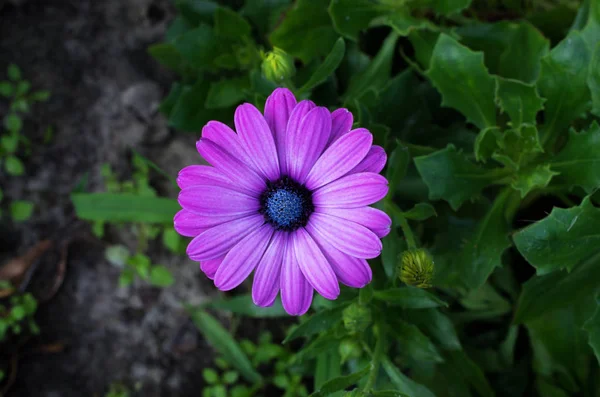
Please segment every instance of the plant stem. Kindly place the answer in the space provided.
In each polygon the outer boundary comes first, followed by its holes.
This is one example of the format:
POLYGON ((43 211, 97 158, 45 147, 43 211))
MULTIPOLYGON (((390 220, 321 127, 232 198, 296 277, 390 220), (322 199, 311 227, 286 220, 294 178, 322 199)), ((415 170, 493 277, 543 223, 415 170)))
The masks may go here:
POLYGON ((379 331, 379 336, 377 339, 374 351, 372 357, 372 366, 368 377, 367 382, 363 390, 368 391, 373 388, 375 384, 381 363, 381 359, 383 355, 383 330, 380 326, 379 331))
POLYGON ((413 232, 405 217, 403 213, 397 205, 390 200, 387 200, 384 204, 392 213, 393 217, 399 224, 402 230, 407 242, 409 249, 416 249, 417 247, 413 232))

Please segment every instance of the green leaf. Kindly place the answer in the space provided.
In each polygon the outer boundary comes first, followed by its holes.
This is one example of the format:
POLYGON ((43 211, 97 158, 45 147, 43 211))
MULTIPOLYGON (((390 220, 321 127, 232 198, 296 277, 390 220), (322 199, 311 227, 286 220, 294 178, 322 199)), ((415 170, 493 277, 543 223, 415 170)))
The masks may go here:
POLYGON ((218 310, 230 312, 238 315, 255 318, 287 317, 288 316, 281 304, 280 300, 276 300, 272 306, 268 307, 262 307, 256 306, 253 302, 251 295, 241 295, 232 298, 213 301, 207 304, 207 307, 218 310))
POLYGON ((173 284, 175 280, 170 270, 164 266, 160 265, 156 265, 151 268, 150 273, 150 283, 155 286, 160 287, 167 287, 173 284))
POLYGON ((596 297, 596 308, 594 313, 592 317, 587 320, 584 325, 584 330, 588 332, 589 336, 589 344, 592 348, 599 363, 600 363, 600 297, 596 297))
POLYGON ((7 173, 14 176, 18 176, 23 175, 25 171, 24 166, 20 159, 15 156, 9 155, 11 156, 6 157, 4 166, 5 166, 7 173))
POLYGON ((593 247, 600 247, 600 209, 594 207, 588 196, 579 206, 566 209, 554 208, 548 217, 525 228, 515 234, 513 238, 517 248, 527 261, 541 273, 546 273, 560 269, 572 270, 576 265, 594 253, 593 247))
MULTIPOLYGON (((329 351, 323 352, 317 356, 314 374, 314 388, 318 389, 324 385, 329 380, 339 377, 341 374, 341 360, 337 350, 331 350, 329 351)), ((340 392, 334 392, 328 397, 341 397, 342 393, 340 392)))
POLYGON ((405 176, 409 165, 410 155, 408 148, 402 144, 398 144, 391 154, 387 165, 386 176, 389 186, 389 193, 392 198, 400 182, 405 176))
POLYGON ((5 135, 0 136, 0 143, 3 149, 8 153, 14 153, 17 149, 19 141, 19 135, 17 134, 13 134, 7 135, 9 134, 5 135))
POLYGON ((182 73, 184 66, 184 58, 180 52, 174 44, 170 43, 160 43, 149 46, 147 52, 162 65, 178 73, 182 73))
POLYGON ((207 95, 205 105, 207 109, 220 108, 225 108, 233 106, 239 103, 246 98, 246 94, 250 87, 250 83, 247 76, 243 76, 237 78, 220 80, 220 81, 211 83, 211 85, 207 95))
POLYGON ((31 83, 27 81, 19 81, 17 85, 15 95, 17 96, 21 96, 25 94, 29 91, 31 87, 31 83))
POLYGON ((435 397, 435 395, 426 387, 414 381, 405 375, 392 363, 388 357, 384 357, 382 361, 382 366, 397 391, 412 397, 435 397))
POLYGON ((37 91, 33 93, 32 93, 30 98, 34 100, 34 101, 43 102, 47 101, 50 97, 50 91, 44 90, 40 90, 42 91, 37 91))
POLYGON ((532 278, 524 284, 522 293, 519 299, 513 321, 514 324, 528 322, 548 313, 561 308, 571 307, 581 301, 595 296, 600 289, 598 281, 600 277, 600 255, 597 254, 577 265, 571 272, 557 271, 532 278))
POLYGON ((449 318, 436 309, 428 309, 426 310, 412 311, 407 315, 409 319, 444 350, 460 350, 462 347, 454 326, 449 318))
POLYGON ((421 221, 425 220, 433 216, 437 216, 435 209, 431 204, 427 203, 418 203, 411 209, 403 213, 404 217, 408 219, 414 220, 421 221))
POLYGON ((6 128, 10 131, 15 133, 20 131, 22 128, 22 121, 20 117, 16 114, 14 113, 10 113, 5 117, 4 122, 4 124, 6 128))
POLYGON ((407 36, 417 30, 423 30, 427 29, 433 31, 437 31, 437 27, 427 19, 414 17, 411 15, 410 10, 405 9, 403 10, 399 10, 393 13, 388 14, 383 22, 385 24, 393 28, 397 34, 403 37, 407 36))
POLYGON ((587 85, 588 67, 590 60, 590 52, 580 34, 576 32, 572 32, 546 56, 542 60, 540 75, 537 85, 541 96, 546 98, 545 109, 545 123, 542 132, 542 141, 553 143, 557 136, 565 131, 573 121, 581 115, 587 108, 590 98, 590 92, 587 85))
POLYGON ((536 125, 536 116, 539 111, 543 109, 544 100, 539 96, 535 85, 527 84, 516 80, 506 79, 500 77, 496 77, 496 89, 495 94, 496 102, 501 110, 510 116, 512 126, 517 127, 524 123, 536 125))
POLYGON ((333 308, 320 311, 313 315, 305 321, 292 329, 283 341, 285 343, 301 337, 307 337, 331 328, 342 321, 342 313, 346 306, 339 306, 333 308))
POLYGON ((367 365, 363 369, 348 375, 344 376, 340 376, 330 380, 326 382, 316 391, 309 396, 311 397, 324 397, 328 396, 333 393, 338 391, 343 390, 355 384, 367 375, 371 369, 372 365, 367 365))
POLYGON ((104 254, 105 259, 110 263, 115 266, 120 267, 124 267, 131 254, 130 253, 128 248, 123 245, 118 244, 116 245, 112 245, 106 248, 104 254))
POLYGON ((347 89, 344 95, 344 101, 350 101, 355 99, 359 99, 370 90, 378 90, 384 87, 388 81, 390 76, 395 46, 398 39, 398 35, 392 32, 385 40, 381 48, 377 54, 369 64, 363 71, 352 76, 347 89))
POLYGON ((141 196, 133 194, 124 193, 120 194, 108 193, 78 193, 70 195, 78 217, 85 220, 98 221, 121 222, 166 223, 171 223, 176 212, 180 210, 180 206, 175 199, 171 199, 151 196, 141 196))
POLYGON ((17 222, 28 220, 31 216, 33 212, 34 208, 34 204, 29 201, 15 200, 10 203, 10 211, 12 219, 17 222))
POLYGON ((474 148, 474 152, 476 160, 482 162, 486 163, 499 148, 498 140, 501 140, 501 131, 499 127, 489 127, 479 132, 476 138, 474 148))
POLYGON ((345 42, 343 38, 339 38, 335 43, 331 51, 305 84, 297 91, 298 96, 311 90, 315 87, 323 83, 327 78, 333 74, 340 64, 345 54, 345 42))
POLYGON ((168 248, 171 252, 176 253, 180 253, 181 241, 181 236, 174 230, 172 226, 164 230, 162 236, 162 241, 164 246, 168 248))
POLYGON ((477 392, 481 397, 494 397, 495 395, 494 391, 485 376, 482 370, 474 361, 470 359, 464 351, 460 350, 453 350, 448 353, 448 363, 456 369, 457 373, 460 373, 461 378, 467 381, 477 392))
POLYGON ((593 53, 591 62, 589 66, 589 73, 587 81, 592 97, 592 111, 595 115, 600 117, 600 43, 598 43, 595 48, 593 53))
POLYGON ((176 5, 181 15, 185 18, 186 22, 193 26, 197 26, 201 23, 208 23, 212 22, 214 14, 218 7, 218 4, 209 0, 176 0, 176 5))
POLYGON ((10 64, 7 70, 7 74, 10 80, 15 81, 19 81, 21 78, 21 72, 20 68, 16 65, 14 64, 10 64))
POLYGON ((0 81, 0 95, 1 95, 8 98, 12 96, 14 92, 14 88, 13 84, 7 81, 0 81))
POLYGON ((257 28, 261 34, 262 37, 272 31, 279 21, 281 14, 290 4, 291 0, 246 0, 243 7, 240 12, 252 22, 257 28))
POLYGON ((552 171, 549 164, 542 164, 537 166, 521 170, 515 175, 515 179, 511 183, 511 187, 520 192, 521 198, 523 198, 530 192, 536 189, 546 187, 554 176, 558 175, 559 173, 552 171))
POLYGON ((211 27, 203 24, 198 27, 187 32, 176 39, 173 45, 183 58, 196 68, 201 69, 208 69, 217 54, 218 41, 215 36, 211 27))
POLYGON ((429 190, 429 199, 434 200, 445 199, 451 206, 456 211, 465 201, 477 197, 484 188, 498 178, 498 170, 485 169, 469 161, 465 155, 457 150, 452 144, 445 148, 426 156, 415 157, 414 161, 418 171, 429 190))
POLYGON ((595 120, 587 130, 582 131, 578 133, 571 131, 569 135, 569 139, 566 145, 559 154, 553 157, 550 163, 553 169, 560 174, 555 180, 571 185, 580 186, 589 193, 600 187, 600 126, 595 120))
POLYGON ((441 300, 434 295, 422 289, 413 287, 401 287, 403 288, 398 288, 374 291, 374 298, 378 300, 386 302, 393 306, 398 306, 407 309, 425 309, 443 306, 448 306, 447 303, 441 300))
POLYGON ((239 345, 227 330, 215 319, 204 311, 188 308, 193 321, 196 326, 204 336, 211 346, 222 355, 224 359, 237 369, 244 378, 250 382, 259 382, 262 380, 261 376, 253 367, 247 356, 244 354, 239 345))
POLYGON ((445 34, 441 34, 434 48, 429 69, 426 73, 427 76, 442 95, 442 105, 453 108, 464 114, 469 121, 481 129, 496 125, 496 111, 494 103, 495 82, 493 77, 488 72, 483 62, 483 53, 475 52, 464 46, 451 37, 445 34))
POLYGON ((331 20, 327 11, 327 2, 310 0, 298 0, 290 11, 287 12, 286 17, 279 26, 270 36, 270 40, 273 46, 278 47, 307 63, 316 57, 328 54, 338 37, 331 24, 331 20))
POLYGON ((359 32, 368 27, 372 20, 390 11, 390 7, 380 3, 379 1, 367 0, 335 0, 330 2, 329 13, 333 22, 333 25, 338 33, 352 40, 357 41, 359 32))
POLYGON ((511 36, 510 42, 506 49, 500 57, 499 70, 500 75, 508 78, 522 81, 528 83, 532 83, 537 79, 539 72, 541 59, 549 52, 549 40, 544 37, 542 33, 530 24, 526 22, 523 22, 518 25, 518 29, 511 36))
POLYGON ((389 332, 393 335, 399 344, 404 356, 415 360, 440 363, 444 361, 438 350, 430 339, 415 325, 399 320, 397 320, 392 322, 389 332))
POLYGON ((214 369, 210 368, 206 368, 202 370, 202 375, 205 381, 209 384, 215 384, 219 381, 219 377, 217 373, 214 369))
POLYGON ((508 167, 514 170, 518 170, 530 163, 538 155, 543 152, 539 138, 537 128, 531 124, 521 124, 520 126, 505 131, 504 134, 498 135, 498 144, 501 149, 499 152, 493 154, 493 158, 508 167))
POLYGON ((389 234, 382 239, 383 249, 382 248, 381 258, 386 276, 391 279, 395 278, 399 262, 399 256, 401 252, 407 248, 406 242, 400 238, 395 228, 392 228, 389 234))
POLYGON ((206 109, 204 105, 207 97, 210 86, 209 80, 205 79, 199 79, 193 86, 184 86, 181 91, 174 106, 169 115, 169 125, 179 130, 191 132, 200 131, 203 126, 209 121, 213 119, 221 120, 231 116, 229 109, 206 109))
POLYGON ((472 0, 433 0, 432 5, 433 10, 438 14, 449 15, 457 13, 465 9, 470 6, 472 0))
POLYGON ((251 34, 251 25, 238 13, 228 8, 219 7, 216 10, 214 18, 215 18, 215 34, 221 37, 233 39, 240 39, 244 37, 249 37, 251 34))

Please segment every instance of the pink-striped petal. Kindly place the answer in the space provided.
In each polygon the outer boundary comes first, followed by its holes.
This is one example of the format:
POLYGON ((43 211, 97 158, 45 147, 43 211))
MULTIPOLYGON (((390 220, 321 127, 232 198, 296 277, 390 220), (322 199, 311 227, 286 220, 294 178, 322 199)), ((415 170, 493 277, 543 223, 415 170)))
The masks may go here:
POLYGON ((281 283, 280 281, 282 303, 284 308, 288 314, 297 316, 305 314, 310 307, 313 295, 313 289, 303 274, 299 266, 292 244, 288 242, 284 253, 281 274, 281 283))
POLYGON ((368 153, 365 157, 357 166, 352 169, 349 173, 354 173, 367 172, 380 173, 385 166, 387 160, 387 156, 384 149, 380 146, 375 145, 371 147, 368 153))
POLYGON ((228 291, 240 285, 250 274, 258 264, 269 244, 274 230, 271 225, 265 224, 260 227, 248 235, 232 248, 227 254, 221 265, 216 272, 214 279, 215 286, 222 291, 228 291))
POLYGON ((271 243, 264 254, 255 272, 252 289, 252 294, 253 302, 258 306, 264 307, 272 305, 280 289, 280 278, 282 262, 288 239, 288 233, 278 231, 274 233, 271 243))
POLYGON ((202 272, 204 272, 207 277, 212 280, 214 277, 219 267, 223 261, 224 257, 214 259, 200 262, 200 268, 202 272))
POLYGON ((353 257, 364 259, 369 259, 374 258, 380 255, 382 248, 382 244, 377 235, 365 227, 354 222, 324 214, 316 212, 311 215, 311 217, 306 227, 312 235, 318 236, 318 242, 322 239, 341 251, 353 257))
POLYGON ((383 176, 373 173, 368 172, 364 173, 349 174, 313 192, 313 204, 317 207, 344 208, 353 208, 365 206, 372 204, 382 199, 388 192, 387 180, 383 176))
POLYGON ((284 143, 285 150, 284 148, 285 161, 280 163, 281 169, 281 173, 285 175, 289 175, 289 159, 293 153, 293 147, 291 147, 291 142, 290 137, 302 134, 300 127, 301 122, 308 113, 317 106, 311 101, 305 100, 298 103, 296 107, 292 111, 290 115, 286 129, 284 143))
POLYGON ((202 138, 197 144, 197 149, 204 159, 224 174, 228 178, 236 183, 241 188, 254 194, 261 194, 266 187, 265 181, 250 168, 228 151, 211 141, 202 138))
POLYGON ((280 170, 278 156, 274 137, 268 125, 260 111, 252 104, 246 103, 237 107, 234 117, 234 122, 243 146, 256 167, 264 177, 272 181, 277 180, 280 176, 280 170))
POLYGON ((340 282, 352 288, 361 288, 371 282, 372 278, 372 271, 366 260, 353 257, 346 254, 335 248, 325 240, 317 237, 313 236, 318 243, 323 253, 329 262, 340 282))
POLYGON ((288 144, 286 150, 288 172, 289 176, 298 182, 303 183, 306 176, 324 150, 328 141, 331 130, 331 114, 325 107, 317 107, 308 112, 301 122, 299 128, 288 136, 288 144))
POLYGON ((204 261, 217 258, 224 255, 234 246, 247 235, 261 226, 264 222, 264 216, 257 214, 218 225, 207 230, 196 237, 189 243, 186 252, 190 259, 198 261, 204 261))
POLYGON ((202 226, 198 215, 184 209, 181 209, 174 217, 174 228, 180 235, 188 237, 195 237, 205 231, 207 227, 202 226))
POLYGON ((329 140, 329 144, 331 144, 341 137, 343 135, 347 133, 351 130, 353 122, 353 116, 351 112, 344 108, 340 108, 331 113, 332 119, 332 128, 331 135, 329 140))
POLYGON ((306 178, 305 185, 308 189, 313 190, 329 183, 341 177, 346 174, 353 168, 360 163, 370 150, 373 138, 370 132, 364 128, 360 128, 352 131, 341 137, 328 147, 316 162, 306 178))
POLYGON ((337 298, 340 292, 338 280, 330 265, 318 246, 308 232, 304 228, 300 228, 291 235, 291 241, 298 263, 303 274, 314 289, 325 298, 333 300, 337 298))
POLYGON ((365 207, 353 208, 338 208, 316 207, 317 212, 348 220, 357 223, 366 227, 375 233, 380 238, 385 237, 390 231, 392 220, 386 213, 378 209, 366 206, 365 207))
POLYGON ((260 204, 259 199, 231 189, 218 186, 195 185, 182 189, 179 194, 178 199, 179 204, 185 209, 205 216, 221 216, 236 215, 239 217, 259 212, 260 204))
POLYGON ((293 94, 288 88, 276 88, 266 101, 264 115, 266 121, 274 136, 279 160, 280 167, 282 174, 286 169, 285 147, 286 131, 288 122, 291 114, 297 103, 293 94))
POLYGON ((229 126, 217 121, 210 121, 203 127, 202 134, 202 138, 213 142, 229 152, 239 160, 255 171, 257 171, 249 156, 244 149, 240 137, 229 126))

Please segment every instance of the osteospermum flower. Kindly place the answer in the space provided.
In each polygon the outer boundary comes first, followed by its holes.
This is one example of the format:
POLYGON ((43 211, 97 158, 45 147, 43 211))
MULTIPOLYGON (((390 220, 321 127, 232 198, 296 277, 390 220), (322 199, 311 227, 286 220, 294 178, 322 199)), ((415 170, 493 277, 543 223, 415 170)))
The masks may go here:
POLYGON ((177 179, 181 190, 178 201, 183 208, 174 218, 175 228, 182 235, 195 238, 188 244, 187 253, 192 260, 199 261, 201 270, 222 290, 230 290, 238 286, 255 270, 251 296, 257 306, 271 306, 280 291, 284 309, 291 315, 303 315, 310 307, 314 289, 326 299, 336 299, 340 292, 339 282, 351 287, 361 288, 371 281, 372 273, 366 259, 378 257, 382 249, 381 238, 390 231, 391 220, 384 212, 368 206, 383 198, 388 191, 387 180, 379 174, 386 162, 386 155, 382 147, 372 145, 372 134, 364 128, 352 129, 353 116, 347 109, 339 109, 332 112, 307 100, 298 103, 290 90, 278 88, 267 99, 264 115, 253 105, 246 103, 236 109, 234 120, 237 133, 224 124, 213 120, 204 127, 197 148, 202 157, 213 166, 193 165, 182 169, 177 179))

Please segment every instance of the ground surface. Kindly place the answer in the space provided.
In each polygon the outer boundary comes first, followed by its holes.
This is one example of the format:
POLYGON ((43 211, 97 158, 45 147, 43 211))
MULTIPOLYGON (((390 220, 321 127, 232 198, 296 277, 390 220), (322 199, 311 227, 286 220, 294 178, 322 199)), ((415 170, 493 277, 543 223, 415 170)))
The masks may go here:
MULTIPOLYGON (((134 147, 174 174, 183 165, 197 161, 193 136, 175 136, 155 109, 173 79, 146 54, 148 44, 160 41, 173 11, 168 0, 0 0, 0 71, 4 71, 9 62, 17 63, 35 88, 51 90, 51 101, 36 107, 34 115, 26 124, 27 135, 37 143, 48 125, 54 126, 55 136, 49 145, 34 145, 31 155, 26 161, 27 176, 9 179, 3 174, 0 178, 7 199, 27 199, 36 202, 36 212, 31 220, 8 233, 13 238, 5 249, 14 255, 22 253, 42 239, 70 241, 64 284, 56 295, 40 307, 37 319, 43 334, 36 340, 30 341, 19 358, 17 378, 8 396, 55 397, 103 396, 111 383, 120 381, 130 386, 139 385, 141 396, 198 396, 202 389, 201 368, 211 362, 210 350, 197 334, 180 305, 181 301, 199 303, 210 290, 210 282, 200 276, 196 265, 181 258, 175 258, 156 248, 152 259, 171 268, 176 278, 175 287, 161 290, 139 284, 125 290, 117 286, 119 271, 104 260, 103 251, 106 244, 93 237, 88 226, 75 220, 68 195, 85 173, 89 173, 89 190, 101 190, 100 165, 109 162, 117 172, 128 173, 130 148, 134 147)), ((107 240, 126 242, 132 238, 126 232, 112 231, 107 240)), ((167 184, 159 182, 158 188, 172 195, 167 184)))

